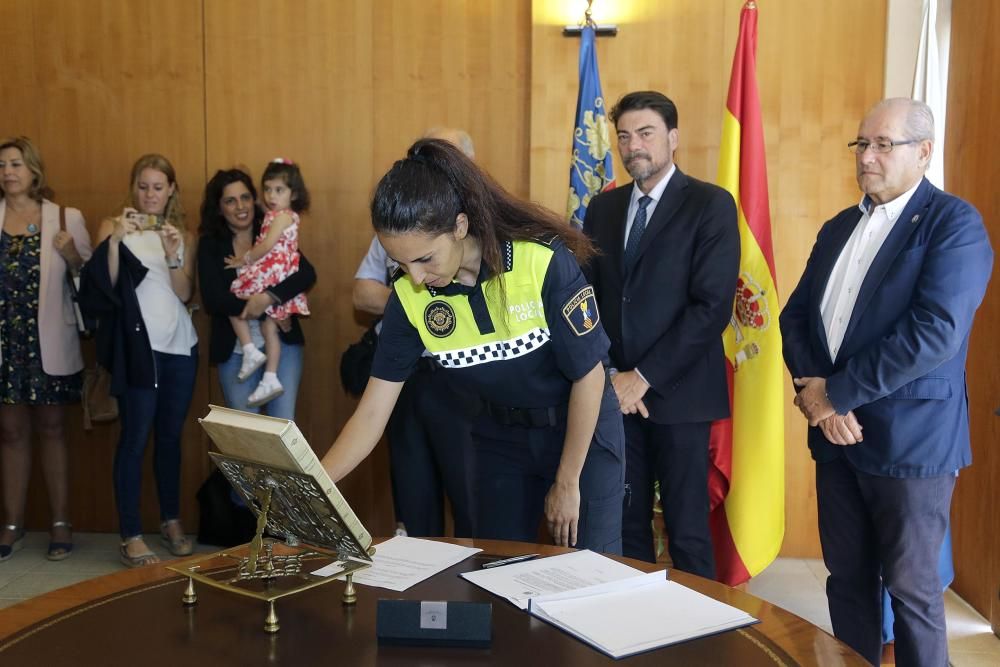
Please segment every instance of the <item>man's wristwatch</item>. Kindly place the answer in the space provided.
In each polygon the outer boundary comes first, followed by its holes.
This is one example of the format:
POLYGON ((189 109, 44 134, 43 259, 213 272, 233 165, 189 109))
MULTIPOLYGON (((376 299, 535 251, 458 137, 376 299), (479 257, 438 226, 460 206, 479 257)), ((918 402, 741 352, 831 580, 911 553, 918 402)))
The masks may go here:
POLYGON ((171 260, 165 257, 166 266, 170 269, 180 269, 183 265, 182 261, 178 258, 171 260))

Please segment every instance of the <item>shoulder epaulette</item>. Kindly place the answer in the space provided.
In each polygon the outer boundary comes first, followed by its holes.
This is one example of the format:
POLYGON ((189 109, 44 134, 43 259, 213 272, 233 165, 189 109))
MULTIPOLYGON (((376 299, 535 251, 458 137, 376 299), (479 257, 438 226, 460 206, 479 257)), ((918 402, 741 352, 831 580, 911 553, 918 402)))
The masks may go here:
POLYGON ((393 283, 401 278, 407 274, 401 267, 397 267, 392 273, 389 279, 389 283, 393 283))

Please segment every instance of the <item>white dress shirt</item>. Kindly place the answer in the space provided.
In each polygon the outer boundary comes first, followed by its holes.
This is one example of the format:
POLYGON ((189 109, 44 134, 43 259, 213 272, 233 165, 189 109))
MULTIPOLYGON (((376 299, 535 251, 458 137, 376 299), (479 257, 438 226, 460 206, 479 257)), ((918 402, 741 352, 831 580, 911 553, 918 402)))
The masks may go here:
POLYGON ((859 291, 877 254, 920 183, 919 179, 912 188, 895 199, 877 207, 866 195, 858 205, 863 214, 839 256, 827 283, 821 304, 821 311, 831 360, 835 361, 842 344, 846 330, 850 322, 859 291))

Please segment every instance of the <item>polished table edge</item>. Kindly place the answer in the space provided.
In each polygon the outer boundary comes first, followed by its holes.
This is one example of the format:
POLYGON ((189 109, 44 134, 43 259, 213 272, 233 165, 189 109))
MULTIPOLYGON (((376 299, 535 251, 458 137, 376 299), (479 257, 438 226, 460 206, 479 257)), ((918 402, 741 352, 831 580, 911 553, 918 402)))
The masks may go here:
MULTIPOLYGON (((867 665, 861 656, 820 628, 792 613, 757 597, 721 583, 676 570, 670 570, 670 579, 720 601, 743 610, 760 620, 759 624, 751 626, 783 650, 794 660, 803 665, 867 665)), ((174 560, 97 577, 29 599, 0 611, 0 644, 27 628, 78 607, 96 604, 102 599, 137 587, 182 580, 183 576, 166 568, 205 555, 198 554, 189 558, 174 560)), ((503 557, 526 553, 536 553, 544 557, 570 552, 571 549, 549 545, 502 541, 458 538, 430 538, 439 541, 481 549, 483 554, 503 557)), ((611 557, 646 573, 663 569, 662 565, 615 556, 611 557)))

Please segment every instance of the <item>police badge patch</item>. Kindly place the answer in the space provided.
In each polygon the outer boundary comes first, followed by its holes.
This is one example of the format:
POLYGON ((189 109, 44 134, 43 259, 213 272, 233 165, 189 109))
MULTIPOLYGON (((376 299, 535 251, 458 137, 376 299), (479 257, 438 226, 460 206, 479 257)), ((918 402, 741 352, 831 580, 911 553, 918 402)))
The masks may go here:
POLYGON ((425 308, 424 315, 425 325, 428 331, 434 336, 440 338, 447 337, 455 330, 456 322, 455 312, 451 305, 443 301, 433 301, 425 308))
POLYGON ((593 330, 600 321, 593 286, 587 285, 579 290, 575 295, 564 304, 562 311, 563 317, 577 336, 582 336, 593 330))

